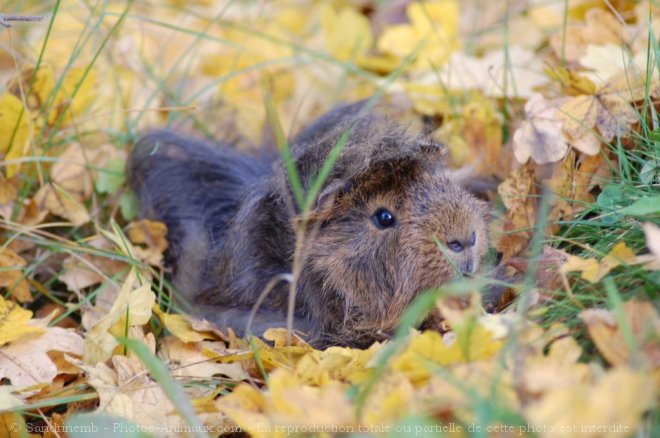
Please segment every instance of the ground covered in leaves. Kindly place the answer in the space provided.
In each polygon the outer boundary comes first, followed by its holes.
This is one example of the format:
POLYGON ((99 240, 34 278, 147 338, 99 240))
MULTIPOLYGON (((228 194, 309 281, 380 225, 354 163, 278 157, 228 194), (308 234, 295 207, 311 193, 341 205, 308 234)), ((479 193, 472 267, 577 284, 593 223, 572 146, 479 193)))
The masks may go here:
POLYGON ((412 434, 418 436, 651 436, 660 426, 656 406, 660 381, 660 321, 657 308, 660 285, 660 131, 657 100, 660 95, 660 10, 653 2, 584 0, 431 1, 313 0, 226 2, 25 1, 4 4, 0 57, 0 212, 3 233, 0 242, 0 428, 3 436, 84 436, 84 432, 122 432, 129 436, 215 435, 243 431, 255 436, 362 434, 368 436, 412 434), (499 314, 486 315, 480 306, 478 282, 462 282, 444 287, 444 294, 472 296, 469 307, 457 307, 453 299, 437 301, 452 330, 444 335, 409 328, 422 312, 413 305, 393 340, 362 350, 335 347, 319 352, 280 329, 269 330, 264 339, 241 340, 178 312, 172 301, 163 259, 167 231, 162 224, 138 220, 136 200, 125 185, 124 168, 127 152, 142 129, 167 126, 199 136, 236 141, 239 148, 274 141, 264 102, 271 101, 287 136, 336 104, 381 95, 395 107, 401 120, 447 144, 449 163, 474 180, 487 181, 484 191, 495 206, 491 246, 515 281, 506 297, 514 301, 499 314), (42 22, 11 20, 8 14, 44 16, 42 22))

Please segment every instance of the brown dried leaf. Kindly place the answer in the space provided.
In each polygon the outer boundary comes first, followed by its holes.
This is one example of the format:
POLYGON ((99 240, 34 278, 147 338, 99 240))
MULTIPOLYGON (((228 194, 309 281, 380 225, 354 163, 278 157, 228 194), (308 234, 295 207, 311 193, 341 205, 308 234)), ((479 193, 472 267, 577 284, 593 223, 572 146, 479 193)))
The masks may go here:
MULTIPOLYGON (((108 282, 107 287, 113 288, 113 283, 109 280, 127 268, 127 264, 109 257, 85 253, 75 257, 71 256, 64 260, 63 265, 64 271, 59 275, 59 279, 67 285, 68 290, 77 292, 90 286, 101 283, 108 282)), ((87 244, 91 247, 103 251, 111 252, 113 248, 112 244, 105 238, 100 235, 89 237, 87 244)))
POLYGON ((643 98, 645 91, 645 82, 642 76, 622 73, 597 90, 595 94, 586 94, 573 97, 559 108, 559 117, 563 123, 563 128, 575 148, 588 155, 595 155, 600 151, 600 136, 604 141, 609 142, 618 134, 622 134, 629 130, 632 124, 638 122, 639 114, 629 102, 634 102, 643 98), (594 131, 595 127, 599 131, 599 138, 594 131))
POLYGON ((516 254, 525 248, 531 237, 531 231, 536 219, 536 204, 534 181, 535 183, 534 171, 528 164, 512 173, 510 177, 499 185, 498 192, 507 210, 502 232, 495 246, 503 255, 503 261, 516 254))
POLYGON ((41 187, 35 195, 34 199, 41 210, 46 210, 53 214, 67 219, 75 226, 80 226, 92 220, 85 207, 77 200, 65 191, 57 186, 52 182, 41 187))
POLYGON ((27 281, 23 276, 23 269, 26 265, 26 261, 7 247, 0 248, 0 287, 3 287, 10 291, 12 296, 17 300, 21 302, 32 302, 33 298, 29 290, 29 285, 27 281))

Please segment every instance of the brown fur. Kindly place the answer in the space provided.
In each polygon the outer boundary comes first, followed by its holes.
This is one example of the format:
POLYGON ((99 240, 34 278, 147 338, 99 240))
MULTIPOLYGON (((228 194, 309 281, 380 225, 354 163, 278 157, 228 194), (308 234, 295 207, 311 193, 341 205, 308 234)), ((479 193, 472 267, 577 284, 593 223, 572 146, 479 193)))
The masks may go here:
MULTIPOLYGON (((308 339, 319 346, 333 344, 364 346, 391 333, 407 305, 421 292, 478 269, 487 247, 487 206, 447 177, 442 164, 443 148, 422 138, 411 136, 376 110, 368 111, 363 103, 335 108, 306 129, 292 143, 292 154, 306 191, 334 145, 348 131, 347 141, 321 191, 314 210, 307 216, 306 238, 302 245, 303 265, 298 283, 294 327, 308 334, 308 339), (371 216, 380 208, 387 208, 396 218, 396 226, 379 230, 371 216), (455 240, 467 244, 463 252, 441 252, 436 241, 444 244, 455 240), (473 232, 477 243, 468 245, 473 232)), ((175 271, 174 283, 193 304, 193 309, 221 325, 244 331, 247 316, 267 284, 273 277, 292 272, 296 230, 303 218, 295 202, 283 163, 273 155, 251 157, 220 147, 162 132, 145 136, 133 151, 128 170, 131 184, 141 198, 143 215, 165 221, 171 231, 168 237, 173 248, 171 258, 175 271)), ((259 310, 253 332, 258 334, 270 326, 284 326, 289 286, 281 282, 270 293, 259 310)))

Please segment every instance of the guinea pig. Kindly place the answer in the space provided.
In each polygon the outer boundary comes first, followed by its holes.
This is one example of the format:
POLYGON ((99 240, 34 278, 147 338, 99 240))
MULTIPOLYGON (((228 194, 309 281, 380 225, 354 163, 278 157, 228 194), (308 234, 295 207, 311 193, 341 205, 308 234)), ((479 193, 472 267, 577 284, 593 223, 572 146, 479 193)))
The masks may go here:
POLYGON ((286 327, 291 281, 295 284, 294 329, 306 334, 306 339, 315 346, 340 345, 363 347, 392 333, 408 304, 422 292, 479 269, 487 248, 487 205, 452 180, 443 164, 444 148, 422 136, 413 136, 366 102, 335 107, 298 134, 290 144, 290 153, 304 193, 308 193, 332 150, 340 151, 310 210, 301 212, 286 167, 278 153, 265 151, 255 154, 240 152, 227 145, 209 143, 165 131, 150 132, 136 143, 127 165, 129 183, 140 199, 142 217, 159 220, 167 225, 174 285, 192 306, 192 310, 223 328, 229 327, 243 335, 251 310, 256 310, 250 332, 260 334, 269 327, 286 327))

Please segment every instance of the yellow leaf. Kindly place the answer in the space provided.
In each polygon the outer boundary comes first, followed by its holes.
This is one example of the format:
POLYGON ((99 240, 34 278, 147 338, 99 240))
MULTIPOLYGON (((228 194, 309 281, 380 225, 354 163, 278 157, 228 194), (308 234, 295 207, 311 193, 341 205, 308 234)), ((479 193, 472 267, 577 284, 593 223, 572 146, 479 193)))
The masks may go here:
MULTIPOLYGON (((483 98, 478 94, 464 108, 461 116, 462 124, 462 137, 465 141, 466 148, 465 152, 467 156, 463 162, 475 165, 479 173, 483 175, 491 175, 493 163, 497 162, 500 157, 502 148, 502 122, 498 112, 495 108, 493 102, 489 99, 483 98)), ((458 162, 452 162, 459 167, 458 162)))
POLYGON ((636 260, 636 254, 629 248, 626 245, 623 241, 619 241, 612 249, 601 261, 601 270, 608 272, 617 267, 623 264, 633 264, 636 260))
POLYGON ((15 200, 17 195, 17 191, 15 186, 7 179, 0 172, 0 205, 7 205, 12 204, 15 200))
POLYGON ((660 365, 660 346, 657 341, 657 336, 660 331, 660 319, 657 312, 651 303, 631 300, 624 303, 623 307, 625 316, 630 327, 636 344, 636 351, 631 351, 630 346, 626 341, 623 330, 618 324, 617 320, 612 312, 604 309, 588 309, 581 312, 579 316, 586 324, 591 338, 602 355, 611 365, 622 366, 630 365, 635 362, 636 354, 640 353, 646 360, 651 369, 657 369, 660 365))
POLYGON ((572 70, 561 67, 557 67, 553 69, 545 69, 548 76, 559 82, 562 88, 562 94, 574 96, 574 95, 591 94, 596 94, 596 85, 589 79, 572 70))
POLYGON ((244 431, 255 437, 282 437, 286 436, 285 432, 277 433, 271 425, 271 420, 266 413, 267 405, 267 401, 266 396, 250 385, 241 384, 234 389, 231 394, 221 397, 216 400, 216 405, 219 410, 224 413, 244 431))
POLYGON ((560 268, 560 272, 564 273, 577 271, 582 273, 582 278, 592 283, 598 282, 613 269, 622 264, 631 264, 636 263, 637 258, 633 252, 626 246, 624 242, 618 242, 612 249, 599 263, 595 258, 583 259, 577 256, 570 256, 566 262, 560 268))
POLYGON ((353 410, 346 396, 346 388, 335 381, 321 387, 314 387, 302 384, 295 376, 285 369, 279 369, 270 374, 269 391, 263 394, 246 384, 239 385, 231 394, 218 399, 215 405, 252 436, 263 437, 282 437, 293 434, 303 428, 308 431, 316 427, 315 431, 344 427, 352 423, 353 410))
POLYGON ((407 380, 405 375, 398 373, 392 373, 381 378, 374 390, 369 396, 362 411, 362 422, 366 425, 372 428, 376 428, 385 424, 390 424, 395 422, 409 413, 413 405, 415 396, 414 388, 410 381, 407 380))
POLYGON ((337 59, 344 61, 359 59, 373 45, 373 39, 368 19, 363 15, 349 7, 345 7, 336 12, 331 5, 327 4, 322 8, 321 15, 321 24, 327 50, 337 59))
POLYGON ((152 309, 154 313, 165 327, 168 330, 177 338, 186 343, 196 342, 200 342, 207 338, 204 334, 198 332, 193 329, 189 321, 181 315, 175 314, 170 314, 163 312, 157 304, 154 305, 152 309))
POLYGON ((641 416, 652 406, 654 399, 653 385, 649 385, 650 377, 626 368, 615 368, 606 373, 602 378, 593 384, 585 383, 552 389, 539 401, 530 405, 526 416, 532 425, 540 431, 540 437, 554 437, 559 435, 565 437, 595 437, 627 435, 634 435, 641 422, 641 416), (605 428, 615 427, 611 430, 605 428))
POLYGON ((452 340, 448 340, 435 331, 429 331, 413 336, 408 346, 392 363, 392 369, 404 372, 413 383, 420 383, 426 381, 433 373, 433 367, 442 366, 489 359, 500 350, 503 344, 502 340, 494 340, 491 332, 479 324, 475 324, 473 330, 461 332, 462 336, 458 336, 452 340))
POLYGON ((296 366, 296 375, 302 382, 315 385, 322 385, 332 380, 358 383, 362 381, 368 374, 367 364, 382 347, 380 343, 375 343, 369 349, 365 350, 337 347, 330 347, 322 351, 315 350, 302 357, 296 366))
POLYGON ((570 387, 577 384, 588 382, 592 375, 589 365, 578 362, 583 350, 581 349, 573 337, 562 337, 551 344, 547 355, 541 353, 526 359, 525 366, 522 370, 524 386, 529 393, 537 395, 562 387, 570 387))
POLYGON ((415 70, 427 70, 442 65, 448 60, 451 53, 460 47, 460 42, 457 36, 459 19, 459 2, 455 0, 433 0, 422 3, 418 2, 411 2, 407 7, 408 24, 401 24, 388 27, 378 40, 378 48, 383 52, 403 59, 412 54, 416 54, 415 70))
POLYGON ((136 278, 135 270, 131 270, 121 290, 108 314, 101 318, 89 331, 85 341, 85 347, 84 358, 85 362, 93 364, 104 361, 111 357, 113 351, 118 344, 114 336, 124 336, 126 327, 137 326, 145 324, 149 321, 156 297, 151 290, 149 283, 145 283, 134 289, 136 278))
MULTIPOLYGON (((23 156, 26 152, 25 148, 29 138, 29 134, 26 116, 27 111, 20 100, 12 94, 5 93, 0 96, 0 154, 5 154, 4 160, 8 161, 17 159, 23 156)), ((7 166, 6 173, 8 179, 12 177, 19 171, 19 165, 15 164, 11 164, 7 166)))
POLYGON ((599 273, 600 266, 598 262, 595 258, 583 259, 577 256, 573 256, 571 255, 565 263, 560 267, 560 271, 564 273, 577 271, 582 273, 582 278, 593 283, 597 282, 600 278, 599 273))
MULTIPOLYGON (((50 384, 60 371, 47 353, 54 351, 58 351, 78 355, 82 355, 83 343, 82 336, 71 329, 66 329, 59 327, 38 327, 40 334, 21 339, 17 342, 13 342, 8 345, 1 347, 0 356, 0 378, 9 378, 14 386, 21 388, 31 388, 39 385, 50 384)), ((37 389, 30 389, 29 393, 37 392, 37 389)), ((34 320, 38 325, 38 320, 34 320)))
POLYGON ((78 119, 83 112, 93 103, 96 97, 96 93, 97 75, 96 70, 92 69, 86 74, 87 67, 72 68, 66 75, 62 81, 48 116, 48 123, 52 125, 56 122, 63 112, 62 123, 68 124, 78 119))
POLYGON ((44 330, 38 327, 28 324, 32 317, 32 312, 22 308, 12 301, 6 301, 0 294, 0 346, 18 339, 29 334, 42 333, 44 330))
POLYGON ((132 222, 128 225, 127 234, 132 243, 135 245, 134 250, 135 256, 140 260, 155 266, 159 266, 163 259, 163 254, 168 247, 168 243, 166 239, 167 231, 167 226, 161 222, 144 219, 132 222), (145 247, 137 246, 138 245, 145 245, 145 247))

